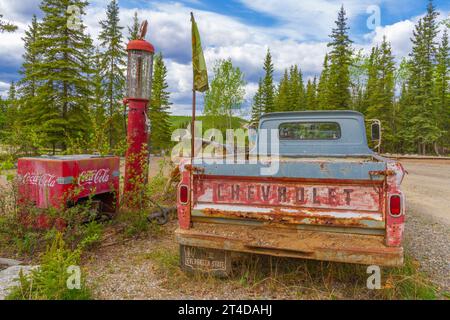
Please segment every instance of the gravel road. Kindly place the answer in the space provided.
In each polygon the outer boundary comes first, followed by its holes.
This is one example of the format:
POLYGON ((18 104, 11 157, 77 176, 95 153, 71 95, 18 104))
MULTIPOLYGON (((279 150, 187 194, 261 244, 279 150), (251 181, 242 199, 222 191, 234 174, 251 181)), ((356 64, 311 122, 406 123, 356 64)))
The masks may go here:
POLYGON ((412 160, 403 160, 401 161, 408 173, 402 185, 402 190, 406 193, 407 217, 405 240, 405 250, 421 262, 421 268, 428 273, 436 284, 446 291, 450 291, 450 161, 412 160))

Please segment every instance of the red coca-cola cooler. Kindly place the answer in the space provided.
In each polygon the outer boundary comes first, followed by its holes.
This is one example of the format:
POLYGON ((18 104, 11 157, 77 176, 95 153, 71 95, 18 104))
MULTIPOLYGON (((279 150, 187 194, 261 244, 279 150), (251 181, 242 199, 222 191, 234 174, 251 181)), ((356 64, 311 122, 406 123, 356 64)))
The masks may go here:
POLYGON ((52 207, 60 209, 69 207, 88 199, 97 206, 101 212, 110 213, 115 213, 118 207, 120 173, 119 169, 120 161, 119 157, 109 156, 83 155, 72 155, 68 156, 51 156, 20 158, 18 161, 19 203, 28 204, 38 208, 45 209, 52 207))

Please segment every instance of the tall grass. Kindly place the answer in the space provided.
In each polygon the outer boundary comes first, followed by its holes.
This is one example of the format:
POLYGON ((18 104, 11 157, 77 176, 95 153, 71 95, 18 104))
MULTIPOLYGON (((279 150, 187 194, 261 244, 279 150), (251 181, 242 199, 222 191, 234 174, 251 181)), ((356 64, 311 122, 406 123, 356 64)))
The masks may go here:
POLYGON ((41 258, 40 266, 36 269, 32 270, 30 274, 26 276, 22 273, 20 274, 19 285, 13 289, 7 297, 8 300, 86 300, 91 298, 91 294, 89 289, 85 284, 82 277, 80 280, 82 286, 78 289, 70 289, 67 284, 68 280, 71 275, 68 271, 70 266, 79 266, 80 260, 81 250, 72 250, 67 247, 63 239, 62 234, 58 233, 41 258))
POLYGON ((233 260, 233 273, 226 279, 215 278, 207 274, 183 275, 179 265, 179 254, 177 250, 160 248, 145 256, 154 262, 161 275, 166 279, 165 283, 168 288, 201 288, 206 291, 219 292, 224 286, 237 288, 241 291, 239 297, 267 297, 279 299, 425 299, 434 299, 438 297, 437 291, 426 275, 419 271, 417 263, 411 258, 407 257, 404 267, 394 268, 382 268, 382 288, 378 290, 367 289, 367 266, 319 261, 281 258, 257 255, 241 255, 233 260))

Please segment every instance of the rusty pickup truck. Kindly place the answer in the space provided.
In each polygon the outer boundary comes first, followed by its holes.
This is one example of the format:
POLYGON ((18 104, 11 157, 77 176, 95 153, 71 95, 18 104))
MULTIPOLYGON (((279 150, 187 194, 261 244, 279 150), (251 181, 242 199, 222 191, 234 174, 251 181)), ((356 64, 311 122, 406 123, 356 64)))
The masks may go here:
POLYGON ((271 113, 261 116, 257 130, 255 146, 244 162, 232 163, 212 163, 202 160, 193 163, 185 162, 180 165, 181 181, 178 187, 177 205, 179 222, 176 237, 179 244, 181 265, 184 270, 229 274, 233 258, 243 253, 383 266, 398 266, 403 264, 402 237, 405 219, 405 197, 399 188, 405 173, 401 163, 380 156, 368 147, 364 115, 354 111, 307 111, 299 112, 271 113))

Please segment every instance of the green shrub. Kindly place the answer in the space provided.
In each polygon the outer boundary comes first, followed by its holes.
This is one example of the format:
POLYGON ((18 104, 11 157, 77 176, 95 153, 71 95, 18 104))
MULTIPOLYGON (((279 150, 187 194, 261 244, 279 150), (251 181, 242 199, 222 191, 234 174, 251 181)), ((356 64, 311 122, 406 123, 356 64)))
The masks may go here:
POLYGON ((68 271, 69 266, 78 266, 80 262, 80 257, 81 251, 78 249, 73 251, 67 248, 63 239, 62 234, 58 233, 53 241, 41 258, 41 263, 39 268, 31 271, 29 276, 20 275, 19 281, 19 285, 12 290, 6 299, 13 300, 85 300, 91 298, 91 293, 82 280, 80 289, 69 289, 67 283, 71 274, 68 271))

